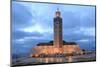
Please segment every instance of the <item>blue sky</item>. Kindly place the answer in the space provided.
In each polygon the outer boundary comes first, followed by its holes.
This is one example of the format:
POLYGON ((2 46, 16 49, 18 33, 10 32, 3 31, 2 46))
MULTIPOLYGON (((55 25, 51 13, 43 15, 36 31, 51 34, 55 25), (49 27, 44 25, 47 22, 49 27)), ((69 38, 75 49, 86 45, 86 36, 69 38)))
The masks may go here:
POLYGON ((82 49, 94 49, 95 47, 95 7, 93 6, 86 6, 72 5, 54 4, 39 3, 23 2, 17 2, 13 1, 12 4, 12 53, 22 53, 29 52, 32 47, 36 46, 37 43, 42 42, 50 42, 48 41, 53 40, 53 20, 56 9, 59 8, 60 12, 61 10, 61 14, 63 21, 63 40, 67 41, 72 41, 77 42, 82 49))

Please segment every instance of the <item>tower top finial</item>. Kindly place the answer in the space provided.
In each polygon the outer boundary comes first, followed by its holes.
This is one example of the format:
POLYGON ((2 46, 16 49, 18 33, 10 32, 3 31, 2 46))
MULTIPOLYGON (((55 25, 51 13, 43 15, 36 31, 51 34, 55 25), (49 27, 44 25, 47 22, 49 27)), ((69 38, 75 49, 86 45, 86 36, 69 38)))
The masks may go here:
POLYGON ((59 8, 57 8, 57 11, 59 11, 59 8))
POLYGON ((61 14, 58 7, 55 14, 57 16, 55 17, 60 17, 61 14))
POLYGON ((60 12, 58 7, 56 11, 56 12, 60 12))

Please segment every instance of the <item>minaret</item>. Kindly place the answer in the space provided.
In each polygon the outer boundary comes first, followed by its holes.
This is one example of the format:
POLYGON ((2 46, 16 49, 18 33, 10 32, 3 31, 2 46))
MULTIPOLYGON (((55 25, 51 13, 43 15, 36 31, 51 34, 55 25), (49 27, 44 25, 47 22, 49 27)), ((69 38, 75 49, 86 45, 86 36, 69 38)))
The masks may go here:
POLYGON ((62 22, 61 13, 58 8, 56 12, 55 12, 54 25, 54 46, 57 47, 62 47, 62 22))

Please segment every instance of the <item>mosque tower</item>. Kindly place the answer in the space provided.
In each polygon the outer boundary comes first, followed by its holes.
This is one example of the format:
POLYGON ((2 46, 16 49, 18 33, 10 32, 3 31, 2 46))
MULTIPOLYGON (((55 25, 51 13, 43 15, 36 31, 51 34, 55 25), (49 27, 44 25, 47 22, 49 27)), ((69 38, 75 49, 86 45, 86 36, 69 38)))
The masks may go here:
POLYGON ((56 48, 61 47, 62 47, 63 44, 62 39, 62 22, 61 13, 58 8, 56 12, 55 11, 54 24, 54 43, 53 43, 55 47, 58 47, 56 48))

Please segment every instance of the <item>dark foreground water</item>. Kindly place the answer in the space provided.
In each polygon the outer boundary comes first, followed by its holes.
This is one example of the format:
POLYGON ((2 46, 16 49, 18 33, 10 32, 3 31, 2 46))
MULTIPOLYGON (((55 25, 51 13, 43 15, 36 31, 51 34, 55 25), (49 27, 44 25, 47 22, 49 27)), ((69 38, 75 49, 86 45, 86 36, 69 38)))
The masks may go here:
POLYGON ((75 56, 71 56, 61 57, 62 58, 58 57, 60 58, 54 57, 49 58, 51 57, 48 58, 35 58, 25 57, 14 59, 12 61, 12 66, 17 66, 30 65, 44 64, 53 63, 68 63, 79 62, 83 62, 96 61, 96 54, 94 53, 90 53, 92 54, 79 55, 75 56))

